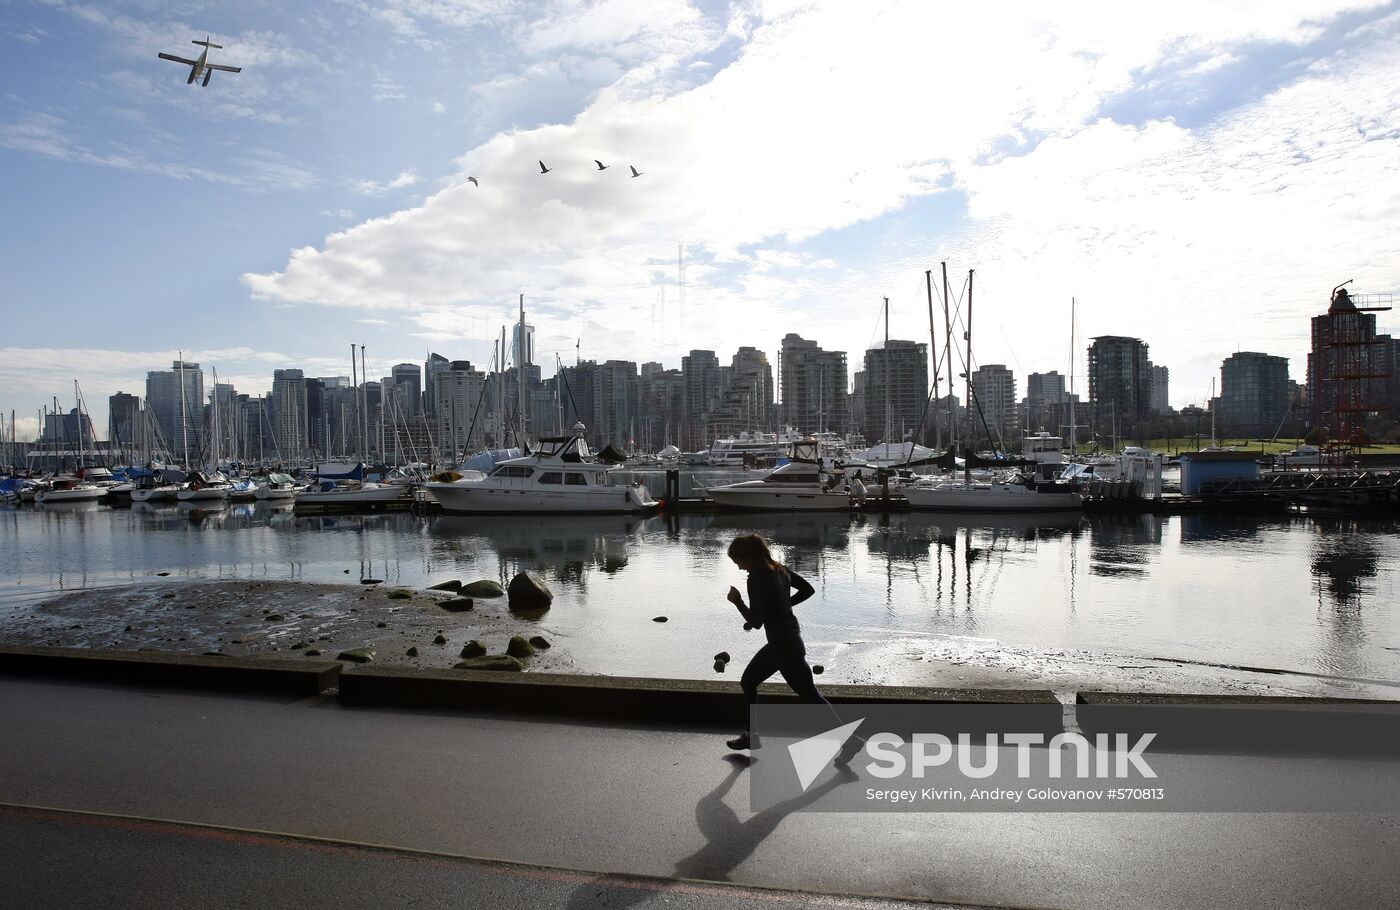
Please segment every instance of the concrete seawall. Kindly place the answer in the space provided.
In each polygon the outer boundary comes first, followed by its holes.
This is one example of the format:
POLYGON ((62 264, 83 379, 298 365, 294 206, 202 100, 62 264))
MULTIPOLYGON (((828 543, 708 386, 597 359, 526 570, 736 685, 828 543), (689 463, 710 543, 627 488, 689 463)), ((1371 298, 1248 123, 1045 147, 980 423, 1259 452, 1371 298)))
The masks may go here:
POLYGON ((333 688, 341 666, 332 661, 258 659, 254 660, 153 652, 58 648, 0 645, 0 672, 19 675, 45 675, 128 683, 210 688, 301 695, 313 695, 333 688))

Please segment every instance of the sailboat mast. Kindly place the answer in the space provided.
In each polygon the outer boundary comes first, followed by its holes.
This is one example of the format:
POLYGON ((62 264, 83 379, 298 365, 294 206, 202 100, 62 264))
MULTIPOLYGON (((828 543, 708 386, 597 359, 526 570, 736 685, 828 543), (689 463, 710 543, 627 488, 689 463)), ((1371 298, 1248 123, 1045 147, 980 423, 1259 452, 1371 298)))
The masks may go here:
POLYGON ((1076 339, 1075 322, 1076 318, 1075 307, 1075 298, 1072 296, 1071 319, 1071 342, 1069 412, 1070 426, 1070 456, 1072 461, 1076 454, 1077 426, 1075 416, 1075 388, 1074 384, 1076 339))
POLYGON ((884 296, 884 320, 885 324, 884 335, 883 380, 885 395, 885 423, 884 427, 885 459, 890 458, 890 442, 892 427, 892 409, 890 389, 890 360, 889 337, 889 298, 884 296))
MULTIPOLYGON (((362 392, 362 420, 364 431, 364 460, 369 462, 369 424, 368 401, 368 378, 365 363, 365 345, 360 344, 362 392)), ((381 388, 381 407, 382 409, 383 392, 381 388)))
MULTIPOLYGON (((947 264, 945 260, 941 264, 943 284, 943 302, 945 322, 945 355, 947 362, 947 375, 949 394, 952 399, 954 386, 953 367, 951 359, 953 349, 952 342, 950 303, 950 291, 947 270, 947 264)), ((952 400, 949 404, 949 445, 956 450, 957 436, 956 415, 952 400)))
MULTIPOLYGON (((965 393, 967 397, 966 408, 969 422, 968 431, 968 438, 972 438, 971 416, 972 408, 971 376, 972 370, 971 343, 972 307, 973 297, 973 280, 974 270, 969 270, 967 294, 966 341, 966 355, 965 370, 966 382, 965 393)), ((971 458, 965 460, 965 482, 970 483, 970 470, 971 458)))
MULTIPOLYGON (((930 363, 933 385, 933 398, 935 403, 939 398, 939 376, 937 362, 936 333, 934 315, 931 279, 931 270, 926 270, 926 288, 928 304, 928 312, 930 328, 930 363)), ((942 434, 940 426, 935 417, 933 421, 935 450, 941 449, 942 434)))
MULTIPOLYGON (((355 355, 355 346, 352 342, 350 346, 351 353, 352 375, 352 399, 353 405, 352 412, 353 418, 358 418, 360 386, 355 355)), ((342 403, 342 411, 341 422, 342 436, 341 449, 345 449, 345 423, 344 407, 342 403)), ((358 431, 358 419, 355 423, 358 431)), ((361 435, 356 431, 355 436, 361 435)))
POLYGON ((182 468, 188 470, 189 465, 188 452, 188 420, 186 410, 185 369, 182 350, 178 352, 180 358, 179 363, 178 378, 180 389, 181 417, 182 445, 182 468))
POLYGON ((78 475, 83 477, 86 457, 85 440, 85 435, 83 431, 81 400, 76 378, 74 382, 75 398, 75 409, 77 413, 76 423, 79 440, 78 475))
POLYGON ((518 406, 520 431, 519 438, 523 453, 525 445, 526 428, 525 365, 527 363, 523 293, 519 297, 519 329, 517 359, 518 406))

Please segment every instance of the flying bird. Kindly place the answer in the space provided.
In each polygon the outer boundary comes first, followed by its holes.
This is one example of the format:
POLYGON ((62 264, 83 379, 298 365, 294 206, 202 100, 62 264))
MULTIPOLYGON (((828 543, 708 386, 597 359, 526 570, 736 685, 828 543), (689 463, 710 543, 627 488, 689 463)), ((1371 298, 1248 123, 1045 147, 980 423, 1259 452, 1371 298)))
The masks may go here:
POLYGON ((603 164, 600 160, 594 159, 598 170, 603 170, 608 168, 609 166, 603 164))
POLYGON ((542 160, 539 163, 541 171, 541 174, 549 173, 551 170, 550 168, 546 167, 542 160))
POLYGON ((478 179, 474 176, 468 176, 467 181, 472 183, 479 188, 479 184, 478 179))
POLYGON ((629 165, 631 171, 631 175, 633 178, 638 177, 643 175, 643 172, 639 172, 634 166, 629 165))

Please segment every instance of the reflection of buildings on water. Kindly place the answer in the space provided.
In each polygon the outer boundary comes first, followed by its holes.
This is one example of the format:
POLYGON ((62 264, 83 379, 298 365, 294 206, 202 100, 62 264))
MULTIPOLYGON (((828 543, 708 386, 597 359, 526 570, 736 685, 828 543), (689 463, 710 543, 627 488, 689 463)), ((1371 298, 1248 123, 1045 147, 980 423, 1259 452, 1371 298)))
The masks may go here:
POLYGON ((1090 574, 1102 576, 1144 576, 1148 572, 1146 568, 1161 548, 1167 517, 1153 514, 1105 514, 1094 516, 1089 523, 1090 537, 1090 574))
POLYGON ((632 540, 646 529, 663 527, 662 519, 617 515, 565 515, 543 516, 517 515, 444 515, 429 519, 427 526, 436 550, 457 552, 487 549, 495 552, 502 564, 501 578, 507 580, 517 571, 544 570, 558 580, 583 584, 590 567, 608 573, 619 572, 628 565, 632 540))
POLYGON ((731 540, 740 534, 757 533, 771 545, 781 548, 778 558, 801 573, 815 572, 824 554, 846 552, 849 547, 852 517, 842 513, 776 513, 747 512, 743 513, 717 513, 710 516, 705 529, 716 558, 723 557, 731 540))
POLYGON ((1340 617, 1353 614, 1360 608, 1363 596, 1373 593, 1374 587, 1368 580, 1376 577, 1379 565, 1379 552, 1368 536, 1354 525, 1350 527, 1336 525, 1319 535, 1310 564, 1311 573, 1317 581, 1317 589, 1320 603, 1325 591, 1340 617))
POLYGON ((1259 515, 1223 513, 1200 513, 1196 514, 1185 514, 1180 517, 1180 541, 1183 545, 1198 544, 1218 544, 1255 538, 1263 531, 1278 526, 1278 519, 1259 515))

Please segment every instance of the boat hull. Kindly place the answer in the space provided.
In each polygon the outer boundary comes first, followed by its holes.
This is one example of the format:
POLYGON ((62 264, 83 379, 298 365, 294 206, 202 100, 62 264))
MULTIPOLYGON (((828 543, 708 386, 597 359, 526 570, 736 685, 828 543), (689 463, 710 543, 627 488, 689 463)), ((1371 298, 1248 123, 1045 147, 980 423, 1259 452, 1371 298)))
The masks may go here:
POLYGON ((904 493, 912 509, 924 511, 999 512, 1069 511, 1082 509, 1082 498, 1078 492, 1038 492, 1024 489, 1014 490, 1007 484, 975 485, 970 489, 962 485, 952 485, 921 488, 917 486, 906 487, 904 493))
POLYGON ((431 483, 424 485, 445 511, 466 514, 511 514, 534 513, 567 514, 639 514, 655 510, 659 505, 630 487, 599 486, 572 490, 546 490, 489 486, 479 482, 431 483))
POLYGON ((710 488, 707 493, 715 503, 728 507, 759 511, 848 511, 851 506, 851 498, 847 493, 825 492, 818 490, 787 490, 759 489, 743 484, 727 487, 710 488))
POLYGON ((182 502, 197 501, 223 501, 229 498, 230 490, 226 488, 213 489, 207 488, 198 490, 181 490, 177 495, 177 499, 182 502))
POLYGON ((34 501, 39 504, 54 504, 76 502, 95 502, 105 496, 107 490, 97 487, 82 489, 50 490, 38 492, 34 501))
POLYGON ((135 489, 131 491, 131 498, 134 503, 175 502, 179 491, 177 487, 155 487, 157 488, 135 489))
POLYGON ((304 507, 348 508, 402 503, 407 505, 414 501, 410 488, 398 486, 386 486, 382 488, 368 489, 317 491, 303 491, 294 493, 294 500, 297 506, 304 507))
POLYGON ((280 501, 287 502, 294 501, 297 497, 298 491, 295 489, 276 489, 264 487, 259 487, 253 493, 253 499, 260 501, 280 501))

